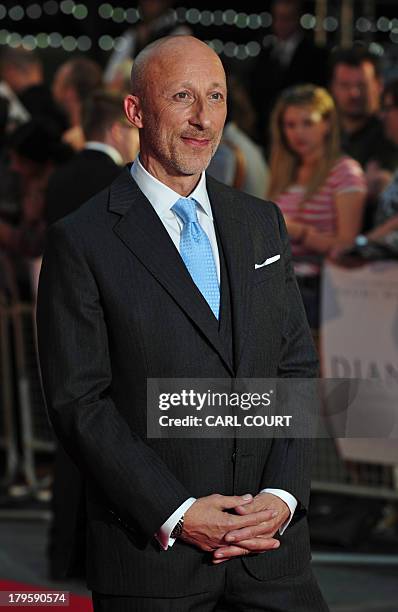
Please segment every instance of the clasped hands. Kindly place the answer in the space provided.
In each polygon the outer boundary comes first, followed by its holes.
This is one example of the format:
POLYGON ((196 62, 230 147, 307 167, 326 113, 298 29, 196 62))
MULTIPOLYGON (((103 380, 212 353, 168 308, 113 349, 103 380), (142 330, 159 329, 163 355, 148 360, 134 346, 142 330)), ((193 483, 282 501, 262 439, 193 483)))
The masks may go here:
POLYGON ((280 544, 279 540, 272 537, 290 517, 290 511, 286 503, 277 496, 270 493, 260 493, 254 497, 250 494, 242 496, 226 496, 215 494, 197 499, 184 515, 184 525, 180 539, 208 552, 213 552, 213 563, 217 564, 237 556, 246 555, 250 553, 259 553, 278 548, 280 544))

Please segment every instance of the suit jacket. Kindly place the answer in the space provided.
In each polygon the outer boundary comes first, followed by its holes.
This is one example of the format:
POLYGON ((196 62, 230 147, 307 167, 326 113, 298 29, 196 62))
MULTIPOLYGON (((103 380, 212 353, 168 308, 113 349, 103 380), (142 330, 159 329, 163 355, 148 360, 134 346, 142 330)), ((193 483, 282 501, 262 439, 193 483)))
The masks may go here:
POLYGON ((268 143, 270 134, 268 134, 270 114, 277 99, 281 92, 287 88, 298 84, 311 83, 322 86, 327 86, 328 53, 325 49, 317 46, 304 36, 297 46, 289 64, 283 67, 273 53, 273 46, 269 45, 262 49, 255 63, 251 80, 251 87, 252 101, 257 113, 257 133, 261 143, 268 143))
POLYGON ((234 364, 220 338, 217 321, 193 281, 157 214, 137 186, 127 168, 114 183, 75 212, 50 227, 40 280, 37 317, 42 378, 50 418, 60 439, 85 475, 88 493, 88 586, 94 590, 113 594, 167 597, 210 591, 223 565, 212 566, 209 555, 178 540, 170 550, 162 551, 153 535, 171 514, 190 496, 201 497, 215 492, 225 495, 248 492, 256 494, 265 486, 286 489, 300 501, 280 549, 244 558, 246 569, 259 579, 269 579, 299 572, 311 559, 306 518, 310 484, 311 442, 294 439, 239 440, 223 439, 148 439, 146 435, 146 379, 168 377, 309 377, 317 374, 317 360, 292 267, 288 237, 280 210, 274 205, 239 192, 207 177, 207 186, 218 235, 230 281, 234 364), (281 260, 255 271, 254 264, 280 252, 281 260))
POLYGON ((46 194, 46 215, 47 223, 51 224, 74 211, 95 194, 101 191, 113 181, 121 172, 121 168, 105 153, 96 150, 84 149, 79 152, 67 163, 59 167, 50 178, 46 194))

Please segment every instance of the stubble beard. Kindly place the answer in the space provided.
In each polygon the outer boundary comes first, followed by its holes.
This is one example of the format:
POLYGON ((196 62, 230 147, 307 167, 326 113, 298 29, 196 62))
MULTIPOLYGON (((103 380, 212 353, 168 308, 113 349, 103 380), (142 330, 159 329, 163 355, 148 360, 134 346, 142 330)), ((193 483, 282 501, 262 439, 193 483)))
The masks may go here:
MULTIPOLYGON (((159 131, 156 126, 150 124, 147 128, 146 137, 152 151, 162 164, 172 175, 181 175, 191 176, 201 174, 208 166, 217 149, 221 139, 222 133, 216 138, 213 133, 210 138, 210 150, 206 156, 200 150, 197 154, 193 151, 189 155, 187 146, 187 150, 183 152, 184 146, 182 140, 179 146, 168 146, 166 142, 159 137, 159 131)), ((190 135, 193 137, 205 137, 200 132, 190 135)))

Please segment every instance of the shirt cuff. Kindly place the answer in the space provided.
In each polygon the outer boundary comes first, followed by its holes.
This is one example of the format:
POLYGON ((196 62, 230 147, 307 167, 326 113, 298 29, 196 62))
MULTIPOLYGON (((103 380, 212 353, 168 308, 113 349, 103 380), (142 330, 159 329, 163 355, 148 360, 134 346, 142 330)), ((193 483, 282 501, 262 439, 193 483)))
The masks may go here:
POLYGON ((268 488, 263 489, 259 492, 269 493, 273 494, 277 496, 281 499, 288 505, 290 512, 290 516, 286 522, 279 528, 279 534, 282 535, 290 523, 292 519, 298 503, 295 497, 291 494, 284 490, 280 489, 268 488))
POLYGON ((163 549, 166 550, 174 544, 176 538, 171 538, 170 535, 172 531, 177 524, 180 519, 187 511, 196 500, 196 498, 190 497, 181 505, 177 509, 166 521, 154 535, 163 549))

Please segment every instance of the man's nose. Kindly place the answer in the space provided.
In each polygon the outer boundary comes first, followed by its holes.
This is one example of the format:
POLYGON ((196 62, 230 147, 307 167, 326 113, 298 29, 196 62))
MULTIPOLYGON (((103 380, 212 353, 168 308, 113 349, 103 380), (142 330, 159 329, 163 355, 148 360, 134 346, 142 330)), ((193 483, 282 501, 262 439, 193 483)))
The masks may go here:
POLYGON ((209 128, 211 124, 210 116, 210 112, 208 108, 207 101, 202 99, 203 98, 199 98, 191 105, 191 114, 189 120, 190 123, 194 125, 199 126, 203 129, 209 128))

